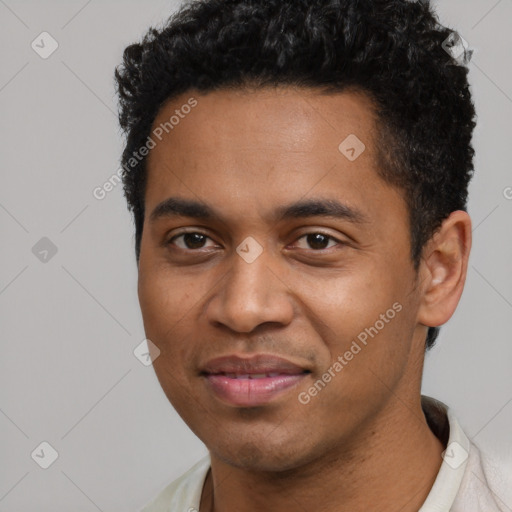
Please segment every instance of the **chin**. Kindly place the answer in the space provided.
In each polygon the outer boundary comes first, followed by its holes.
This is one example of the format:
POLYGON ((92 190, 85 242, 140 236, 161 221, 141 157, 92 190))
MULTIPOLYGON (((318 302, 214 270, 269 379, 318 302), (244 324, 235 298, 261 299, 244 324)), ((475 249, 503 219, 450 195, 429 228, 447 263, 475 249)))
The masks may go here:
POLYGON ((273 439, 268 436, 263 436, 259 438, 248 440, 237 438, 232 434, 222 440, 216 439, 210 445, 206 443, 212 455, 229 465, 244 470, 265 473, 288 473, 309 464, 320 454, 314 446, 308 446, 304 444, 304 439, 281 439, 277 437, 273 439))

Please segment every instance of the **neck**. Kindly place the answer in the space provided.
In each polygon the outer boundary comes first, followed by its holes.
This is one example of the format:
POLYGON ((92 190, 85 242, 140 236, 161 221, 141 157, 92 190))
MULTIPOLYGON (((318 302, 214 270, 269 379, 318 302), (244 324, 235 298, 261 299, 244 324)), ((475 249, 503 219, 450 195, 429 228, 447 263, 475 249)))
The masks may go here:
POLYGON ((205 482, 200 511, 227 512, 233 510, 241 512, 254 512, 264 510, 271 512, 295 509, 316 510, 320 502, 324 512, 356 512, 374 509, 377 503, 379 511, 417 512, 430 492, 442 462, 441 455, 444 448, 427 425, 421 406, 419 392, 415 400, 405 401, 394 395, 378 416, 358 434, 357 438, 307 465, 282 474, 256 472, 231 466, 211 453, 211 470, 205 482))

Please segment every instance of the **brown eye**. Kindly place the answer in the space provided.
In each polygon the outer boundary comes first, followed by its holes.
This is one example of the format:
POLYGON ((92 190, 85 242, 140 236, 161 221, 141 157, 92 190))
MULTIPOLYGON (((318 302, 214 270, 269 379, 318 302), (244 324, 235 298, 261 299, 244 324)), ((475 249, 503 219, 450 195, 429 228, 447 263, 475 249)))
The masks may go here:
POLYGON ((331 236, 319 232, 317 233, 310 233, 302 236, 298 240, 305 239, 308 247, 302 247, 307 249, 309 248, 315 250, 321 250, 329 248, 336 244, 340 242, 331 236), (329 242, 334 242, 334 244, 329 246, 329 242))
POLYGON ((181 249, 190 250, 204 248, 205 242, 210 238, 202 233, 194 232, 188 233, 183 233, 174 237, 169 240, 169 244, 174 243, 181 249), (177 243, 175 242, 181 238, 181 243, 177 243))

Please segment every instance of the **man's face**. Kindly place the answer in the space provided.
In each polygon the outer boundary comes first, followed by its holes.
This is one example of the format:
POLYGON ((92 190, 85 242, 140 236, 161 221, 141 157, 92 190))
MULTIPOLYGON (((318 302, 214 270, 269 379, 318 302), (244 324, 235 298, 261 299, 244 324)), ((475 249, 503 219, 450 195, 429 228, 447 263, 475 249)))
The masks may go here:
POLYGON ((368 427, 396 394, 405 400, 419 391, 424 330, 416 321, 420 296, 410 255, 408 213, 401 191, 385 183, 376 172, 375 124, 367 97, 354 93, 329 94, 285 88, 252 91, 219 91, 205 95, 188 93, 165 104, 154 123, 153 130, 180 110, 180 121, 159 141, 149 154, 144 225, 139 266, 139 298, 147 337, 162 351, 153 364, 164 392, 187 424, 216 456, 233 465, 265 470, 290 469, 312 461, 335 449, 364 441, 368 427), (170 198, 203 203, 215 214, 209 218, 196 209, 160 208, 161 215, 150 218, 157 205, 170 198), (341 206, 326 216, 317 203, 332 202, 341 206), (180 109, 192 95, 198 102, 193 109, 180 109), (309 207, 288 208, 297 203, 309 203, 309 207), (353 134, 366 146, 363 152, 353 134))

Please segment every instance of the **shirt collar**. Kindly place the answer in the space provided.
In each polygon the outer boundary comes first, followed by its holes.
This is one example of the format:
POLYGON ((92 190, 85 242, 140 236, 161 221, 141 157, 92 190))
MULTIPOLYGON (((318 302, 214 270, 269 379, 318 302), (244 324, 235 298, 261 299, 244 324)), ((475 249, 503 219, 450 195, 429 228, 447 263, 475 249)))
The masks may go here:
POLYGON ((440 440, 446 448, 443 454, 443 461, 432 488, 426 500, 418 512, 438 512, 450 510, 459 490, 466 468, 470 451, 470 442, 461 427, 452 411, 443 403, 430 397, 422 396, 422 408, 429 426, 432 431, 440 440))

